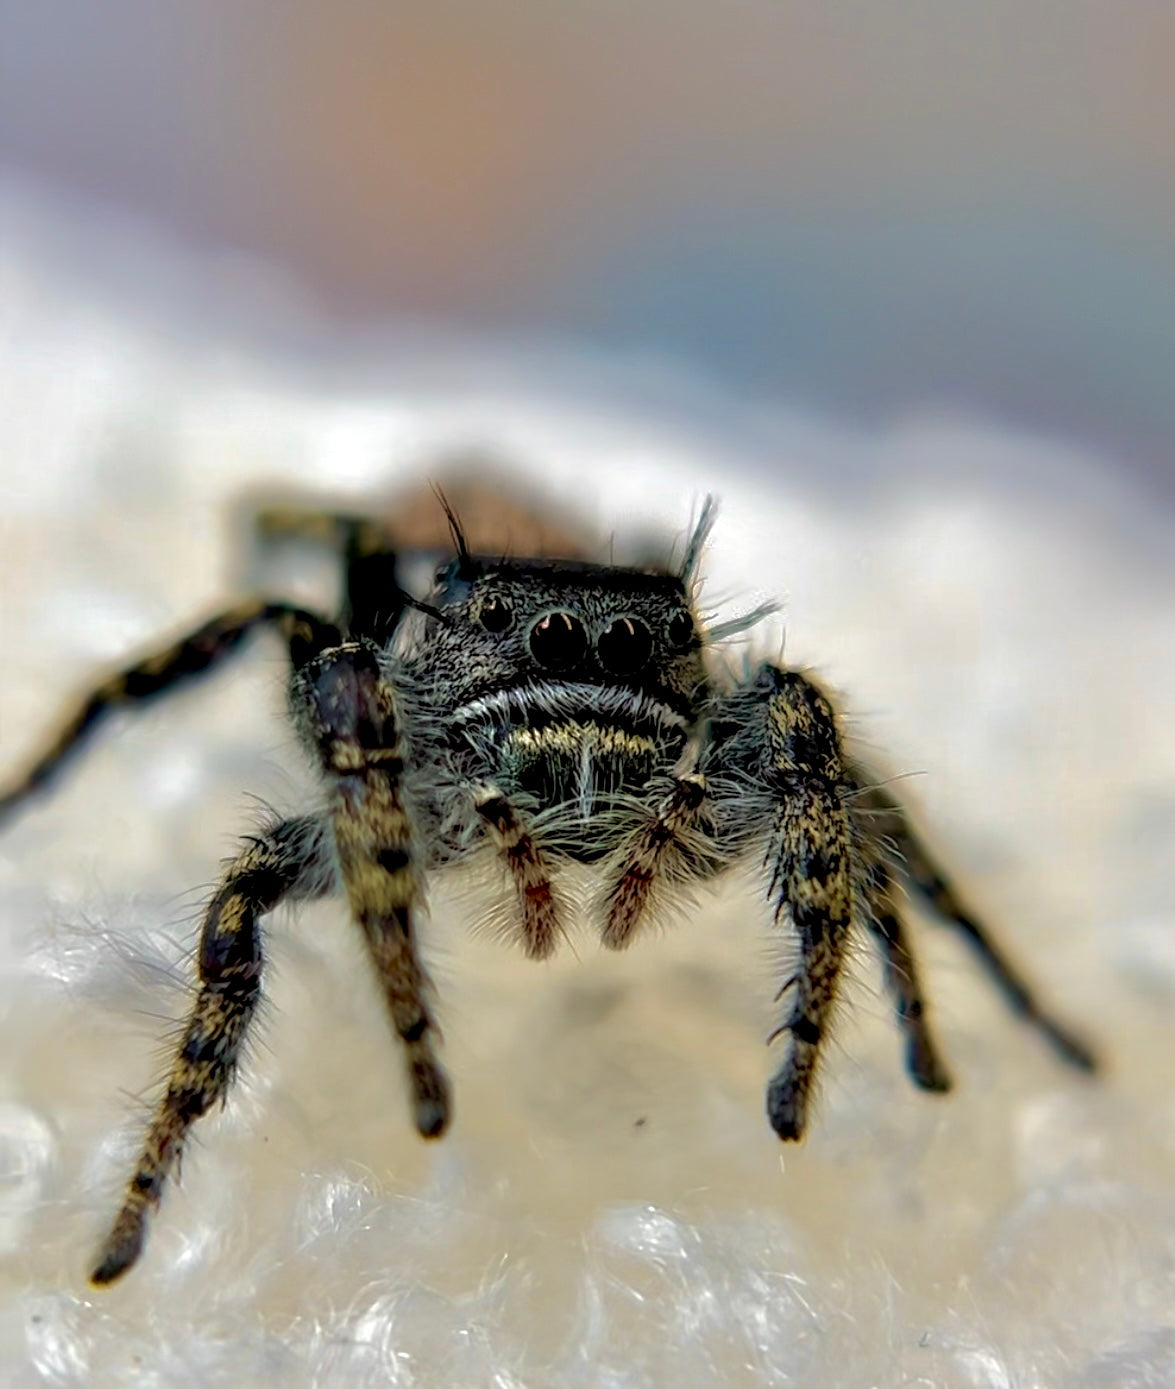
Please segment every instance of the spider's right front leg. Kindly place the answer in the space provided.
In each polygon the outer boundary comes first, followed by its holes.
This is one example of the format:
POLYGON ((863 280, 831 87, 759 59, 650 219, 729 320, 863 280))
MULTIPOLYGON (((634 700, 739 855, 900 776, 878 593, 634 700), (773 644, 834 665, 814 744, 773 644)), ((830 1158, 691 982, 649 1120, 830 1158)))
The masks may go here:
POLYGON ((404 765, 395 692, 381 670, 378 647, 369 642, 348 642, 323 652, 296 672, 290 689, 294 712, 304 736, 316 753, 331 785, 330 815, 342 883, 380 981, 393 1025, 404 1047, 416 1126, 423 1137, 440 1137, 450 1118, 449 1083, 432 1050, 435 1025, 426 1001, 431 986, 416 947, 413 913, 421 895, 421 877, 410 814, 402 792, 404 765))
MULTIPOLYGON (((728 728, 726 745, 718 742, 704 762, 720 775, 731 775, 745 788, 749 777, 764 798, 762 814, 771 825, 766 854, 777 918, 788 910, 798 937, 801 957, 796 972, 780 993, 791 993, 790 1007, 777 1035, 788 1034, 788 1054, 767 1089, 767 1113, 773 1129, 785 1141, 802 1138, 821 1045, 838 986, 846 940, 853 918, 853 841, 847 805, 849 793, 833 708, 825 695, 801 673, 765 665, 752 684, 733 695, 729 709, 715 711, 715 726, 728 728)), ((762 826, 743 824, 739 833, 754 832, 762 826)))

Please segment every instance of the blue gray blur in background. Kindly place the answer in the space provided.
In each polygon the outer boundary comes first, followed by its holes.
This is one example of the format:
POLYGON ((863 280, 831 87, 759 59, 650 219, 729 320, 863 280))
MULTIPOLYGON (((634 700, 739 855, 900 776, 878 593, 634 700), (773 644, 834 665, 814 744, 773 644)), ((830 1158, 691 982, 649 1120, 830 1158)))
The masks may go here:
POLYGON ((802 3, 538 4, 514 0, 410 6, 343 0, 205 0, 57 0, 49 5, 0 0, 0 174, 74 200, 82 245, 87 218, 131 215, 209 250, 243 253, 280 267, 322 313, 352 325, 414 318, 523 339, 565 339, 654 359, 663 354, 743 393, 870 423, 932 403, 1101 449, 1154 496, 1175 505, 1175 162, 1175 11, 1167 4, 1106 5, 1092 0, 802 3))

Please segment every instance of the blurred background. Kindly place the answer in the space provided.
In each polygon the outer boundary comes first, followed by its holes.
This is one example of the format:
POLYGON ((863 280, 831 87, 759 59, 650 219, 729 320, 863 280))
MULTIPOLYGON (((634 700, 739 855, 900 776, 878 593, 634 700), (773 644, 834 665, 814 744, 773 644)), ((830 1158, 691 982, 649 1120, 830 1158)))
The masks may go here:
MULTIPOLYGON (((561 4, 498 0, 399 5, 377 0, 103 0, 0 0, 0 173, 12 187, 71 207, 73 256, 126 217, 219 256, 263 260, 271 283, 351 330, 396 319, 671 361, 739 392, 869 424, 924 406, 992 417, 1103 452, 1165 508, 1175 504, 1175 160, 1175 13, 1169 4, 994 0, 851 0, 822 6, 783 0, 561 4)), ((130 284, 151 274, 144 261, 123 267, 130 284)))

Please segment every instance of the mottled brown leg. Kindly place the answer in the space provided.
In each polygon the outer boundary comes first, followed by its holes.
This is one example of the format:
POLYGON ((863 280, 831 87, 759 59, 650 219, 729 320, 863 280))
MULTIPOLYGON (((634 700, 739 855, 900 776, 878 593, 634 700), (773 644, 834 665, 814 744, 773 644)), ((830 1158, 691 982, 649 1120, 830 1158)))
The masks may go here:
POLYGON ((332 879, 322 826, 310 819, 288 822, 250 844, 230 867, 206 912, 198 961, 199 990, 162 1099, 148 1131, 141 1158, 126 1191, 124 1203, 102 1247, 90 1281, 101 1286, 119 1278, 138 1258, 144 1243, 149 1216, 158 1205, 168 1175, 176 1168, 189 1127, 224 1096, 233 1078, 244 1038, 258 1001, 262 960, 257 920, 287 895, 312 896, 327 891, 332 879))
POLYGON ((706 781, 700 774, 693 773, 675 779, 673 788, 655 809, 646 822, 632 837, 623 852, 620 865, 606 894, 606 917, 601 939, 609 949, 622 949, 630 943, 651 902, 658 880, 664 873, 682 839, 697 824, 706 796, 706 781))
POLYGON ((449 1085, 432 1049, 436 1028, 426 1001, 431 986, 416 949, 413 912, 420 897, 420 874, 414 850, 412 823, 400 789, 404 769, 393 689, 381 674, 378 649, 369 643, 347 643, 323 653, 295 676, 291 697, 304 735, 317 753, 331 784, 330 814, 340 873, 354 919, 360 926, 386 1000, 394 1028, 403 1043, 417 1129, 425 1137, 438 1137, 448 1124, 450 1112, 449 1085))
POLYGON ((868 904, 867 923, 883 955, 886 984, 893 997, 898 1019, 906 1038, 906 1064, 909 1074, 921 1088, 938 1092, 949 1091, 952 1083, 949 1071, 941 1057, 926 1016, 926 1008, 916 963, 894 894, 889 869, 878 863, 870 873, 865 890, 868 904))
POLYGON ((475 810, 490 828, 515 886, 521 915, 523 948, 530 959, 548 958, 556 947, 561 930, 559 905, 551 882, 551 868, 545 856, 506 798, 491 787, 475 798, 475 810))
POLYGON ((791 992, 791 1007, 780 1031, 789 1035, 789 1053, 767 1089, 767 1114, 780 1138, 797 1141, 803 1134, 821 1043, 836 996, 845 942, 853 918, 852 839, 846 804, 847 797, 834 712, 826 697, 800 673, 770 669, 761 676, 767 687, 767 738, 770 768, 766 778, 779 804, 769 856, 777 917, 788 909, 799 939, 800 961, 791 992))
POLYGON ((140 703, 168 691, 190 678, 206 673, 237 648, 245 636, 260 625, 275 625, 288 639, 295 662, 317 647, 337 639, 337 632, 310 613, 289 605, 252 599, 214 617, 164 649, 109 677, 81 700, 29 766, 0 795, 0 823, 29 797, 50 782, 65 762, 106 714, 118 707, 140 703))
POLYGON ((876 832, 886 836, 892 844, 897 860, 911 882, 944 920, 961 930, 1013 1012, 1036 1028, 1064 1061, 1087 1072, 1096 1069, 1097 1058, 1087 1044, 1068 1027, 1044 1009, 1024 975, 961 900, 910 823, 902 806, 886 791, 874 789, 863 794, 864 804, 874 808, 876 832))

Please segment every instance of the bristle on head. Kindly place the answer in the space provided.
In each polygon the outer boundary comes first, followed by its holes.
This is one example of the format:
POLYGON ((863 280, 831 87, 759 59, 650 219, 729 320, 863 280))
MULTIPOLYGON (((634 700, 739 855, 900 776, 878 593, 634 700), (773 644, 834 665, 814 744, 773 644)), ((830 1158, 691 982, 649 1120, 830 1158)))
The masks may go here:
POLYGON ((445 514, 461 568, 465 569, 470 566, 471 556, 465 535, 455 511, 439 485, 433 484, 432 489, 445 514))
POLYGON ((717 517, 717 503, 713 495, 707 495, 703 502, 700 514, 688 541, 680 572, 681 581, 688 588, 693 584, 696 578, 704 548, 717 517))
POLYGON ((746 631, 780 611, 780 604, 768 600, 746 613, 721 623, 710 626, 707 631, 707 640, 711 643, 718 642, 746 631))

